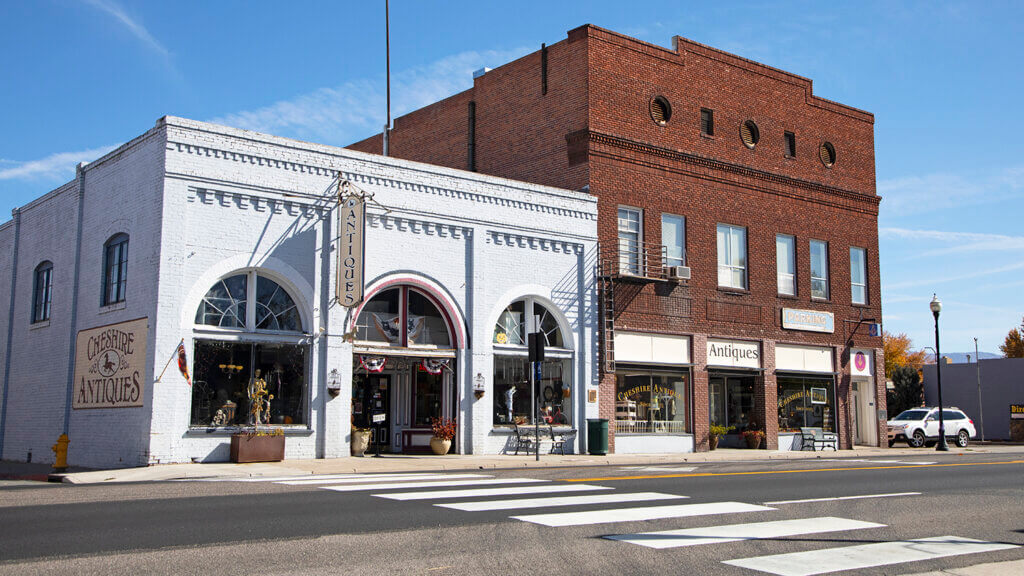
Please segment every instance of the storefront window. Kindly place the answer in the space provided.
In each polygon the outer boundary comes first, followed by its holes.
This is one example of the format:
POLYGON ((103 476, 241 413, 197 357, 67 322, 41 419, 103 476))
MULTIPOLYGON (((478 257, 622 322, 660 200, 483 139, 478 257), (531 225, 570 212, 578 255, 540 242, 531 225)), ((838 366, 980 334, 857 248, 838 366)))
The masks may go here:
POLYGON ((443 373, 433 374, 425 371, 421 368, 417 368, 414 374, 414 391, 412 396, 414 400, 413 427, 430 427, 432 418, 441 418, 443 373))
POLYGON ((834 380, 830 377, 790 377, 779 375, 778 379, 779 432, 796 432, 802 427, 820 427, 827 431, 835 431, 835 411, 834 380))
POLYGON ((302 322, 295 300, 280 284, 253 270, 221 278, 208 291, 197 309, 195 321, 197 332, 212 333, 211 327, 231 329, 217 332, 217 339, 198 337, 194 338, 191 426, 237 426, 261 424, 306 424, 307 384, 309 346, 296 343, 302 332, 302 322), (256 423, 249 401, 249 388, 257 382, 266 387, 269 405, 264 404, 260 421, 256 423), (247 341, 246 333, 260 333, 261 343, 247 341))
POLYGON ((690 431, 687 418, 689 391, 689 372, 668 372, 639 369, 619 368, 616 375, 616 432, 654 434, 684 433, 690 431))
POLYGON ((755 378, 751 376, 710 376, 709 381, 709 409, 710 423, 714 425, 729 426, 735 427, 733 433, 741 432, 749 427, 754 428, 760 428, 754 417, 754 394, 755 378))
MULTIPOLYGON (((518 424, 534 424, 534 412, 529 384, 529 363, 526 356, 496 355, 494 359, 494 424, 498 426, 518 424)), ((541 364, 541 379, 532 398, 536 401, 541 425, 572 425, 571 374, 571 358, 549 359, 541 364)))

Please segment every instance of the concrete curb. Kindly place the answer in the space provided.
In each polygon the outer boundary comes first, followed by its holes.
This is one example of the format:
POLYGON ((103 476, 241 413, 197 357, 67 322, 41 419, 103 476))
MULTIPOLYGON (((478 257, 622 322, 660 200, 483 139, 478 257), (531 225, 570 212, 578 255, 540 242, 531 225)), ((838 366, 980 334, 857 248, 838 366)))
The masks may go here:
POLYGON ((858 448, 853 450, 814 452, 785 452, 758 450, 722 449, 711 452, 664 455, 542 455, 538 463, 533 456, 475 455, 420 456, 408 455, 389 455, 378 458, 373 457, 308 460, 289 460, 273 463, 238 464, 228 463, 194 463, 153 465, 148 467, 68 473, 63 476, 63 482, 73 484, 94 484, 244 477, 297 476, 311 474, 416 472, 470 470, 506 470, 569 467, 681 465, 699 463, 734 463, 762 461, 876 458, 943 457, 972 454, 1024 454, 1024 446, 979 446, 953 450, 937 456, 934 450, 889 448, 858 448))

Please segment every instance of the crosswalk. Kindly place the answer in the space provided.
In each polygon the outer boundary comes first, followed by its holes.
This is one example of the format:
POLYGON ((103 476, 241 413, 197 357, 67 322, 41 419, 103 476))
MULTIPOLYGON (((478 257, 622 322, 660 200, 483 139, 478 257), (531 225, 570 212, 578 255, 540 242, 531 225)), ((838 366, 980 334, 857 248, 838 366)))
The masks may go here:
MULTIPOLYGON (((438 508, 463 513, 514 511, 509 520, 556 528, 652 521, 684 521, 688 518, 736 518, 748 513, 770 513, 787 504, 850 499, 908 497, 921 494, 916 492, 838 496, 832 498, 755 503, 734 501, 688 503, 689 496, 669 493, 621 491, 609 486, 520 477, 501 477, 472 473, 422 473, 333 474, 234 479, 220 479, 216 481, 261 482, 339 492, 366 493, 369 497, 407 503, 429 503, 438 508)), ((781 576, 806 576, 1017 548, 1020 546, 945 535, 936 537, 846 546, 840 545, 819 549, 722 560, 724 564, 753 571, 781 576)), ((749 541, 770 541, 789 537, 828 533, 854 533, 885 528, 884 524, 832 516, 739 523, 726 523, 712 526, 604 535, 603 540, 658 550, 668 550, 749 541)))

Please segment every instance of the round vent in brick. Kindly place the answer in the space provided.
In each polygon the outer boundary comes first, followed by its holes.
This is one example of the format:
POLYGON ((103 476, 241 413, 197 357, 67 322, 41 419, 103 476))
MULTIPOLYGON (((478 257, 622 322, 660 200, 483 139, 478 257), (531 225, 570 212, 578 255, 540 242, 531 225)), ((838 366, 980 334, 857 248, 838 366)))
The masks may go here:
POLYGON ((744 144, 749 148, 753 149, 759 141, 760 137, 759 130, 756 124, 750 120, 746 120, 741 127, 741 138, 744 144))
POLYGON ((662 96, 657 96, 650 101, 650 114, 653 120, 659 125, 664 126, 670 120, 672 112, 670 104, 667 99, 662 96))
POLYGON ((827 167, 832 167, 836 160, 836 151, 834 146, 829 142, 823 142, 819 149, 819 154, 821 162, 827 167))

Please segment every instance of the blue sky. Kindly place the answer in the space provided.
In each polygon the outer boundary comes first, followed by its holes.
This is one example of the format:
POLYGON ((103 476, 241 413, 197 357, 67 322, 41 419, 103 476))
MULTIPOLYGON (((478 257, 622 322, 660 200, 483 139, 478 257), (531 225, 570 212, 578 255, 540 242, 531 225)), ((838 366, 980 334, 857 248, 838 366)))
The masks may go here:
MULTIPOLYGON (((971 351, 977 336, 982 351, 995 352, 1009 329, 1020 324, 1024 311, 1024 176, 1018 97, 1024 91, 1019 42, 1024 5, 1018 2, 891 2, 819 3, 660 2, 641 8, 622 0, 581 2, 391 1, 393 116, 470 87, 472 70, 499 64, 565 38, 567 30, 588 22, 668 47, 676 34, 813 79, 815 94, 875 113, 878 192, 883 196, 880 221, 884 328, 910 335, 918 347, 934 345, 928 302, 935 291, 945 303, 941 321, 944 351, 971 351)), ((130 2, 126 0, 0 0, 0 207, 4 215, 73 177, 76 162, 88 161, 150 128, 158 117, 168 114, 218 122, 326 144, 345 145, 378 131, 384 122, 383 1, 347 2, 130 2)))

